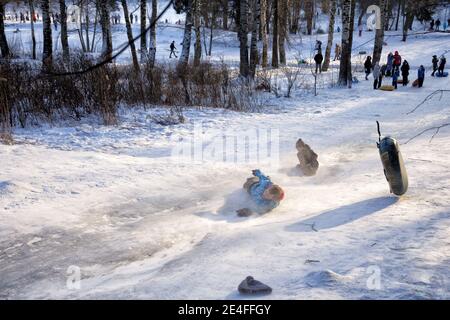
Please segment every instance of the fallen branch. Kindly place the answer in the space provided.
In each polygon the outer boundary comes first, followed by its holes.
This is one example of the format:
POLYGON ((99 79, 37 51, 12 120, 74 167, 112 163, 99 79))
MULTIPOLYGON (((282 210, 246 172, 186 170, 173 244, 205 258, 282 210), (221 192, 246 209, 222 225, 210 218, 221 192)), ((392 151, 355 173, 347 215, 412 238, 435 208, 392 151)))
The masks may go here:
POLYGON ((408 115, 414 112, 422 106, 428 101, 432 99, 435 95, 440 94, 439 101, 441 100, 444 92, 450 92, 450 90, 446 90, 440 89, 441 90, 437 90, 428 95, 422 102, 413 109, 406 114, 408 115))
POLYGON ((413 140, 414 139, 429 131, 435 130, 435 131, 431 138, 429 142, 431 142, 435 136, 439 133, 440 129, 444 127, 450 126, 450 123, 446 123, 439 126, 429 128, 424 130, 411 138, 406 142, 403 144, 406 144, 413 140))

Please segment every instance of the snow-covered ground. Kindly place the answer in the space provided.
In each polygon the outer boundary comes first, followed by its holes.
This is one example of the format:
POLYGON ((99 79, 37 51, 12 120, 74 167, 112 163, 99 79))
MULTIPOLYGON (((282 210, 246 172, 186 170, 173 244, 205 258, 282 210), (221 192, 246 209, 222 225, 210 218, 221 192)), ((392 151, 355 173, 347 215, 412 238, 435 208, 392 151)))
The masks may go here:
MULTIPOLYGON (((357 298, 431 299, 450 298, 450 131, 444 127, 430 143, 432 131, 404 145, 409 138, 429 127, 449 122, 449 94, 432 100, 410 115, 405 114, 436 89, 449 89, 450 78, 430 78, 428 72, 424 88, 401 87, 395 92, 373 91, 371 81, 362 80, 351 89, 320 89, 318 97, 296 90, 291 98, 270 98, 261 113, 238 113, 220 110, 186 110, 187 124, 165 127, 155 124, 150 116, 159 110, 121 110, 119 126, 104 127, 85 120, 82 124, 14 130, 15 145, 0 145, 0 298, 70 298, 241 299, 235 288, 246 276, 251 275, 274 288, 269 299, 357 298), (234 212, 250 201, 240 186, 257 166, 286 190, 286 198, 275 211, 258 217, 238 218, 234 212), (400 141, 410 181, 408 193, 400 198, 390 195, 378 155, 376 120, 381 122, 383 134, 391 134, 400 141), (320 169, 315 177, 302 177, 295 167, 297 163, 295 142, 300 137, 319 154, 320 169), (221 153, 211 151, 224 135, 239 143, 243 133, 248 136, 248 159, 244 158, 245 148, 228 148, 225 156, 234 160, 222 162, 221 153), (266 133, 272 137, 273 152, 268 164, 253 160, 254 148, 266 133), (204 159, 176 156, 186 145, 195 147, 204 149, 204 159), (78 269, 81 273, 80 288, 73 287, 72 279, 78 269)), ((429 67, 432 54, 440 54, 449 49, 449 34, 429 34, 410 38, 405 44, 400 37, 389 37, 384 53, 398 49, 412 66, 412 79, 420 63, 429 67)), ((223 34, 227 40, 215 47, 215 55, 237 60, 235 33, 223 34)), ((168 43, 171 38, 181 39, 181 30, 167 27, 157 38, 168 43)), ((308 53, 316 38, 303 38, 304 52, 308 53)), ((374 35, 367 33, 361 38, 355 36, 355 47, 369 40, 374 35)), ((300 50, 294 46, 288 51, 293 60, 300 50)), ((371 50, 372 42, 356 50, 371 50)))

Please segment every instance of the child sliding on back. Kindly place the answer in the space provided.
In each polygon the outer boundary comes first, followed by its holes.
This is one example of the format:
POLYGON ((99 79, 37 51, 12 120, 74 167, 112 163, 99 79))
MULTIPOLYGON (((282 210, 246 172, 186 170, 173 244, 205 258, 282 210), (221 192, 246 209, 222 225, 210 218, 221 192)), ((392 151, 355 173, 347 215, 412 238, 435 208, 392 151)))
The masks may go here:
POLYGON ((247 208, 241 209, 237 211, 239 216, 250 216, 253 212, 262 213, 266 213, 276 208, 284 197, 284 192, 279 186, 272 183, 269 177, 265 176, 259 169, 252 171, 253 177, 247 179, 243 187, 250 195, 253 201, 251 208, 247 208))

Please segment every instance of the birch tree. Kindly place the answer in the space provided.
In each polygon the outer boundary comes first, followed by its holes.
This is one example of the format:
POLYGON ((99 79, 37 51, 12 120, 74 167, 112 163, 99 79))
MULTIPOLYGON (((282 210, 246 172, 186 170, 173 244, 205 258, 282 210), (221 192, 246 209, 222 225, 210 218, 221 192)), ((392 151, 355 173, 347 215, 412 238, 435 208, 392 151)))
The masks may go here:
POLYGON ((351 37, 351 28, 350 24, 351 14, 352 0, 342 0, 342 30, 341 51, 341 55, 338 84, 341 86, 348 86, 348 76, 349 68, 351 74, 351 43, 350 45, 351 37))
POLYGON ((337 0, 331 0, 330 2, 329 13, 329 20, 328 33, 327 46, 325 52, 324 62, 322 67, 322 71, 326 72, 328 70, 330 63, 331 56, 331 52, 333 44, 334 33, 335 17, 337 4, 337 0))
POLYGON ((372 61, 373 65, 380 61, 383 47, 384 39, 385 26, 387 22, 387 12, 388 0, 380 0, 379 3, 381 11, 380 22, 380 28, 376 30, 374 47, 373 52, 372 61))
POLYGON ((140 3, 140 33, 141 31, 140 45, 141 61, 145 61, 147 57, 147 35, 145 31, 146 31, 147 25, 146 27, 147 15, 147 0, 141 0, 140 3))
POLYGON ((182 46, 183 46, 179 61, 180 66, 181 65, 187 65, 189 60, 191 41, 192 32, 193 20, 193 0, 187 0, 187 5, 185 9, 186 13, 186 18, 184 31, 183 42, 182 46))
POLYGON ((194 0, 194 7, 193 11, 194 19, 195 41, 194 48, 194 66, 198 66, 200 63, 202 51, 201 42, 201 28, 200 30, 201 25, 200 21, 201 15, 201 4, 202 6, 201 0, 194 0))
POLYGON ((4 20, 5 14, 4 4, 3 1, 0 1, 0 47, 1 53, 3 58, 6 58, 10 56, 10 52, 5 32, 4 20))
POLYGON ((250 55, 250 77, 254 78, 256 71, 256 66, 259 61, 259 56, 257 43, 260 24, 259 25, 260 19, 260 14, 261 10, 260 5, 260 0, 252 0, 252 18, 253 16, 252 22, 253 22, 251 38, 250 55))
POLYGON ((66 62, 69 60, 69 55, 70 55, 68 39, 67 22, 67 10, 65 2, 65 0, 59 0, 60 21, 61 27, 61 42, 63 53, 63 57, 66 62))
POLYGON ((261 67, 266 68, 268 64, 268 39, 266 26, 267 22, 267 0, 260 0, 260 17, 262 44, 262 48, 261 67))
POLYGON ((249 9, 248 4, 248 0, 239 0, 240 16, 240 22, 238 27, 239 29, 240 51, 240 75, 244 77, 249 77, 249 59, 248 36, 248 11, 249 9))
POLYGON ((152 25, 150 29, 149 56, 149 63, 151 67, 154 67, 156 60, 156 52, 157 48, 156 41, 156 22, 158 11, 157 12, 158 1, 156 0, 152 0, 152 8, 151 23, 152 25))
POLYGON ((100 23, 102 31, 102 57, 105 59, 110 59, 112 56, 113 47, 112 46, 112 36, 111 31, 110 14, 108 5, 106 1, 99 0, 100 23))
POLYGON ((273 27, 273 31, 272 52, 272 67, 274 68, 278 68, 279 66, 279 35, 278 20, 279 22, 278 11, 279 7, 278 0, 272 0, 272 9, 273 21, 272 23, 273 27))

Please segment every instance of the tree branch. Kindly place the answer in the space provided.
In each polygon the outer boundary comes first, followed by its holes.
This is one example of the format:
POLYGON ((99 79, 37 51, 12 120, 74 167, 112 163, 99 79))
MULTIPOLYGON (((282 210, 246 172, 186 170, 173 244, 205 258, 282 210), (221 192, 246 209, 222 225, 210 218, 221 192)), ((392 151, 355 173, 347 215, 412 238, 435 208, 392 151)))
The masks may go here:
POLYGON ((431 142, 435 136, 439 133, 440 129, 444 127, 450 126, 450 123, 446 123, 439 126, 429 128, 424 130, 411 138, 406 142, 403 144, 407 144, 408 143, 414 139, 420 136, 429 131, 435 130, 435 131, 430 139, 429 143, 430 142, 431 142))
POLYGON ((413 109, 407 113, 406 114, 408 115, 414 112, 422 106, 428 101, 432 99, 435 96, 439 94, 440 94, 439 99, 440 100, 441 100, 444 92, 450 92, 450 90, 446 90, 440 89, 441 90, 437 90, 428 95, 422 102, 413 109))

